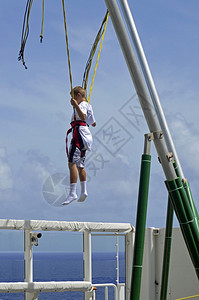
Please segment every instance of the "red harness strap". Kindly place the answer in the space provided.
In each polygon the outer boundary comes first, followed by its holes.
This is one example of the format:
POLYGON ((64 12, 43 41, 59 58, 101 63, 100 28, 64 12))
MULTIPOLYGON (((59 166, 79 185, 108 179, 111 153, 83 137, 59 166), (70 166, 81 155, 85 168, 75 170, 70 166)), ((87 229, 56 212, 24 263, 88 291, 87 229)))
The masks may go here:
POLYGON ((76 121, 76 119, 72 122, 71 123, 71 128, 67 131, 66 138, 66 148, 67 158, 68 156, 68 147, 67 145, 69 132, 70 134, 73 129, 73 137, 72 137, 75 142, 76 146, 80 148, 79 140, 78 135, 78 127, 81 126, 86 126, 86 122, 82 121, 76 121))

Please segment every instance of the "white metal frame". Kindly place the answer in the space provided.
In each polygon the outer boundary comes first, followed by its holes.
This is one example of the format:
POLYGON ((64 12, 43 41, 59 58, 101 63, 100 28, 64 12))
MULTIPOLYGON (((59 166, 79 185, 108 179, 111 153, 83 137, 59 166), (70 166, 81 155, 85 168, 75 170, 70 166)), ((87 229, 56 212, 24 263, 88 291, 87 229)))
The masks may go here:
MULTIPOLYGON (((13 293, 16 292, 25 292, 25 300, 34 300, 38 298, 39 292, 52 292, 75 291, 82 291, 85 295, 85 300, 95 300, 95 291, 94 287, 101 286, 105 286, 105 300, 108 300, 108 287, 113 287, 115 292, 115 300, 118 300, 118 292, 120 285, 116 285, 108 283, 92 285, 92 253, 91 236, 92 232, 99 233, 107 233, 127 235, 135 230, 131 224, 127 223, 106 223, 84 222, 74 222, 52 221, 32 220, 28 221, 24 220, 12 220, 0 219, 0 230, 4 229, 15 230, 24 230, 24 261, 25 265, 24 272, 24 282, 18 282, 0 283, 0 293, 7 292, 13 293), (33 275, 33 253, 31 237, 32 237, 33 231, 64 231, 83 232, 83 250, 84 272, 84 281, 79 281, 69 282, 65 281, 61 282, 34 282, 33 275)), ((129 251, 133 250, 126 246, 127 256, 130 257, 129 251)), ((129 279, 127 279, 128 283, 129 279)))
POLYGON ((153 105, 152 101, 145 84, 135 53, 121 14, 120 10, 118 6, 117 0, 105 0, 106 5, 110 15, 111 20, 117 36, 118 40, 129 70, 130 75, 135 87, 142 109, 150 131, 153 135, 154 139, 154 144, 156 148, 157 153, 167 180, 173 180, 177 178, 176 173, 174 169, 172 160, 170 158, 170 153, 168 149, 168 146, 165 140, 163 129, 158 118, 159 114, 158 107, 153 105))
POLYGON ((129 33, 131 37, 137 53, 144 76, 150 95, 160 123, 162 129, 164 133, 165 138, 168 148, 169 152, 172 152, 178 167, 178 170, 181 178, 183 179, 184 177, 183 171, 176 151, 173 140, 171 136, 170 132, 160 101, 153 79, 142 45, 142 44, 139 37, 136 26, 127 0, 119 0, 124 17, 125 20, 128 27, 129 33))

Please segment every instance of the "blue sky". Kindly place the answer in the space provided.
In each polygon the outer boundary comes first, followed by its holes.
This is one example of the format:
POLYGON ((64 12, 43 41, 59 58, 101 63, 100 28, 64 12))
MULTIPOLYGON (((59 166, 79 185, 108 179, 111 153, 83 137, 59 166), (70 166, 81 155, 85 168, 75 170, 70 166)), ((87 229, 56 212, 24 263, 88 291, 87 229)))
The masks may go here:
MULTIPOLYGON (((0 30, 1 40, 0 55, 1 59, 0 78, 0 126, 1 130, 0 149, 0 195, 1 211, 0 218, 27 219, 39 219, 77 221, 129 222, 135 225, 140 162, 144 140, 143 136, 148 130, 115 33, 109 20, 91 99, 98 126, 92 130, 94 138, 93 150, 87 157, 88 186, 89 196, 85 203, 73 203, 65 208, 49 204, 42 192, 51 178, 63 178, 66 185, 68 181, 67 159, 65 153, 65 133, 68 128, 72 111, 70 104, 70 91, 61 1, 46 1, 43 44, 39 42, 41 22, 41 2, 34 1, 30 18, 30 32, 25 51, 27 71, 17 59, 20 47, 21 31, 26 1, 2 0, 0 8, 0 30), (113 145, 107 136, 102 136, 105 129, 111 129, 123 133, 117 145, 113 145), (128 118, 128 112, 132 108, 138 118, 128 118)), ((199 87, 198 83, 199 73, 199 37, 198 33, 199 17, 199 4, 195 1, 163 1, 130 1, 130 5, 161 101, 185 175, 189 180, 196 205, 198 208, 199 144, 198 115, 199 87)), ((85 65, 94 39, 106 11, 105 1, 85 1, 75 0, 66 2, 67 19, 73 80, 74 85, 81 84, 85 65)), ((157 160, 157 155, 152 145, 152 160, 147 227, 164 227, 167 202, 167 193, 164 183, 164 174, 157 160)), ((56 192, 60 197, 64 192, 64 186, 56 185, 56 192)), ((175 226, 179 225, 175 219, 175 226)))

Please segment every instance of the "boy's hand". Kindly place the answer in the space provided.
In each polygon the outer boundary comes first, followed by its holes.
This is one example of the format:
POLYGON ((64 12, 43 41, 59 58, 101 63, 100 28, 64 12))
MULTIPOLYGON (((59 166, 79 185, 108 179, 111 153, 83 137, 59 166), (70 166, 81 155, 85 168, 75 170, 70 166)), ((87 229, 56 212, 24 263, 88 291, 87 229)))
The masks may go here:
POLYGON ((78 104, 76 100, 72 98, 71 99, 71 104, 75 109, 78 105, 78 104))
POLYGON ((92 125, 94 128, 96 126, 96 122, 95 121, 92 125))

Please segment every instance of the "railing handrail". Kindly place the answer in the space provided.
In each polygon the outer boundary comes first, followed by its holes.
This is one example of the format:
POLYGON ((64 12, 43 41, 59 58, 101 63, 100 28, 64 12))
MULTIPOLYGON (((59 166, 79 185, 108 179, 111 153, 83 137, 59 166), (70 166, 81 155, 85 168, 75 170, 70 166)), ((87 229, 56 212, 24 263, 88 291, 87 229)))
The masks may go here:
POLYGON ((32 293, 37 292, 53 292, 76 291, 80 291, 84 292, 88 291, 92 291, 93 287, 91 282, 83 281, 51 281, 39 282, 33 281, 35 282, 0 282, 0 293, 13 293, 28 292, 32 293))
POLYGON ((122 232, 127 233, 131 231, 134 231, 136 229, 129 223, 113 223, 91 222, 78 222, 58 221, 36 220, 25 220, 5 219, 0 219, 0 230, 2 229, 15 230, 31 230, 35 231, 39 230, 44 231, 70 231, 81 232, 85 231, 94 232, 122 232))

